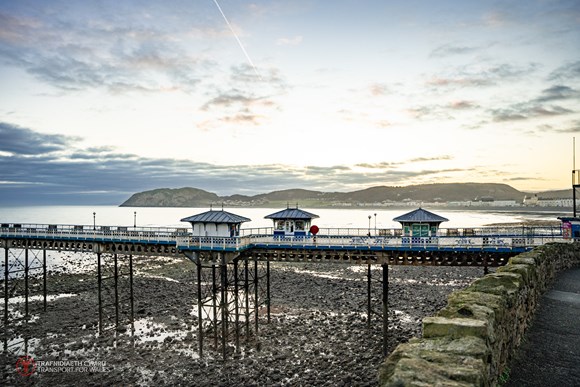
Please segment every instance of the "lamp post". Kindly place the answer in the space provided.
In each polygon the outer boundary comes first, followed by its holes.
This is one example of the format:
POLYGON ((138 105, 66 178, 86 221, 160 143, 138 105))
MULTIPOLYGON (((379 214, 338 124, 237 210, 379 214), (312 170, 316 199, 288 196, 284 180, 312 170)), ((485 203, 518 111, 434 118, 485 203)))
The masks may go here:
POLYGON ((377 234, 377 213, 374 213, 374 233, 376 237, 377 234))
POLYGON ((368 235, 370 238, 371 234, 371 215, 368 215, 368 235))
POLYGON ((134 212, 134 228, 136 228, 136 214, 137 214, 135 210, 134 212))
POLYGON ((93 212, 93 230, 96 230, 96 212, 93 212))

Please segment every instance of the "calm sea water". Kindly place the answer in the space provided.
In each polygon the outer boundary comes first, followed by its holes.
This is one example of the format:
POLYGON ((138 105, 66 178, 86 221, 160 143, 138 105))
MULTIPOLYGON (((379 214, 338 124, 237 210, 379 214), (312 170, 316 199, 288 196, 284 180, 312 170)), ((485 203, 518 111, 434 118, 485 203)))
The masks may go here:
MULTIPOLYGON (((75 225, 93 225, 93 221, 98 225, 133 226, 135 219, 138 227, 184 227, 189 225, 180 221, 182 218, 207 211, 209 208, 156 208, 104 206, 17 206, 15 207, 0 207, 0 223, 70 224, 75 225)), ((313 209, 305 208, 303 209, 320 216, 312 222, 321 228, 375 228, 399 228, 400 224, 391 219, 413 210, 415 208, 401 209, 313 209)), ((502 223, 517 222, 525 219, 556 220, 557 216, 569 216, 569 211, 529 211, 515 210, 495 211, 478 211, 435 209, 426 209, 447 218, 450 222, 444 222, 441 227, 448 228, 477 227, 493 223, 502 223)), ((251 219, 251 221, 243 224, 242 228, 272 227, 272 221, 263 217, 278 211, 283 208, 225 208, 225 210, 251 219)))

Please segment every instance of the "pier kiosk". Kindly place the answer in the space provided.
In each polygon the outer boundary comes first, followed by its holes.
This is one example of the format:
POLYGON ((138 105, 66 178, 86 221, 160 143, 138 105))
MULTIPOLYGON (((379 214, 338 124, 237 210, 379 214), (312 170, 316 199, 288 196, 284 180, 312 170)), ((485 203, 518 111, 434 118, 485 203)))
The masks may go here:
POLYGON ((193 228, 193 236, 220 237, 232 237, 239 236, 241 223, 250 221, 251 219, 228 212, 223 210, 212 210, 202 213, 181 219, 182 222, 190 222, 193 228))
POLYGON ((421 208, 402 215, 393 219, 393 221, 400 222, 402 226, 402 243, 435 243, 439 226, 443 222, 448 221, 448 219, 421 208))
POLYGON ((319 216, 297 208, 288 208, 266 216, 265 219, 272 219, 274 223, 274 238, 279 237, 291 236, 302 237, 308 235, 312 220, 312 219, 320 217, 319 216))
POLYGON ((564 239, 580 239, 580 218, 576 217, 558 217, 558 219, 562 221, 562 235, 564 239))

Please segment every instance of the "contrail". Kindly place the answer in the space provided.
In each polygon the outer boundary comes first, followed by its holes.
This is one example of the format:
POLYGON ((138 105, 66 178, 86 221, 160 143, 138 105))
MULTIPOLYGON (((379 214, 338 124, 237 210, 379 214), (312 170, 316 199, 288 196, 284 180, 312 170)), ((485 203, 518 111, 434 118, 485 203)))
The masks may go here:
POLYGON ((226 16, 222 10, 217 0, 213 0, 218 9, 222 16, 238 43, 249 63, 260 80, 263 80, 258 72, 256 67, 245 49, 242 43, 235 32, 226 16))

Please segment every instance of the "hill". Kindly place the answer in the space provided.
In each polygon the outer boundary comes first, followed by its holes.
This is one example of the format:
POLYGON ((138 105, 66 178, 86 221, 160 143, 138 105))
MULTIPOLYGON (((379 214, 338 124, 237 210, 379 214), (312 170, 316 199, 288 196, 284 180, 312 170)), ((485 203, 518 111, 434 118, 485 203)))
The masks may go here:
MULTIPOLYGON (((298 203, 302 206, 315 207, 323 207, 341 205, 351 205, 369 203, 414 201, 429 202, 469 201, 485 198, 492 198, 496 200, 514 200, 521 202, 525 196, 531 194, 520 191, 506 184, 482 183, 450 183, 446 184, 428 184, 399 187, 379 186, 351 192, 324 192, 301 189, 293 189, 283 190, 251 196, 236 194, 229 196, 222 196, 199 189, 190 187, 175 189, 165 188, 142 192, 134 194, 120 206, 143 207, 206 207, 212 204, 223 203, 229 206, 244 206, 248 207, 275 206, 298 203)), ((538 196, 545 197, 571 197, 571 190, 543 192, 538 196)))
POLYGON ((221 201, 219 195, 195 188, 186 187, 177 189, 163 188, 133 194, 130 199, 123 203, 121 206, 144 207, 191 207, 193 203, 212 203, 221 201))

